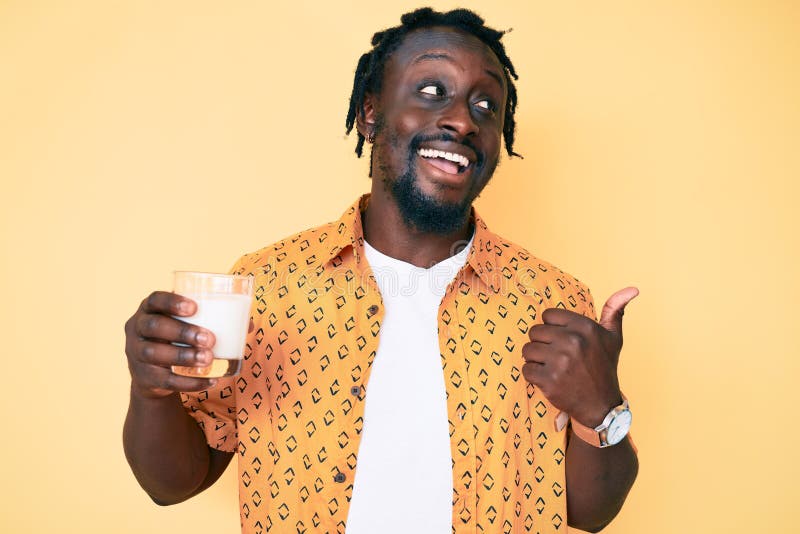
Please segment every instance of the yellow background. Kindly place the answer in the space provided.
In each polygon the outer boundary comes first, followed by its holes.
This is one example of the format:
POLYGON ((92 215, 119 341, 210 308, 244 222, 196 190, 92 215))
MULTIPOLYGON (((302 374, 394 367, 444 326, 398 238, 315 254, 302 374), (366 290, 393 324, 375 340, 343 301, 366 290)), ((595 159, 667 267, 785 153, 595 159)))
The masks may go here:
MULTIPOLYGON (((344 122, 355 63, 375 30, 395 24, 411 2, 119 1, 0 1, 0 211, 2 235, 1 310, 3 381, 1 388, 2 532, 238 533, 236 479, 232 469, 207 493, 176 507, 158 508, 139 490, 124 460, 120 440, 129 384, 123 348, 123 323, 150 290, 169 289, 173 269, 226 270, 237 257, 296 231, 333 219, 369 185, 365 161, 353 157, 354 138, 344 139, 344 122)), ((577 276, 592 288, 598 307, 613 290, 635 283, 642 293, 626 313, 622 384, 633 404, 641 470, 635 488, 609 533, 796 532, 799 425, 794 382, 798 376, 797 301, 800 155, 800 10, 793 1, 684 1, 644 2, 466 2, 496 27, 515 29, 504 40, 520 74, 517 149, 526 159, 504 162, 477 206, 492 228, 577 276)))

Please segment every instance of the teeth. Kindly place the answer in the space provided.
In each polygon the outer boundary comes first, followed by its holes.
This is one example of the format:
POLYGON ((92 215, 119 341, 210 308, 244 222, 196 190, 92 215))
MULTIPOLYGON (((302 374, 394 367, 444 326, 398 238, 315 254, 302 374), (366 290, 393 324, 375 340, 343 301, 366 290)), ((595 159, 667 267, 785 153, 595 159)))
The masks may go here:
POLYGON ((426 158, 442 158, 456 163, 462 167, 467 167, 470 162, 465 156, 458 154, 432 149, 421 148, 417 151, 419 155, 426 158))

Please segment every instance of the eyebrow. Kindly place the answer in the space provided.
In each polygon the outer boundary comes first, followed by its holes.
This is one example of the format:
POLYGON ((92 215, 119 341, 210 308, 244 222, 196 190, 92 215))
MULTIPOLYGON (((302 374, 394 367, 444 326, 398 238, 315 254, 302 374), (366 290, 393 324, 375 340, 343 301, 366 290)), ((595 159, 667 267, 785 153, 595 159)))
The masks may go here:
MULTIPOLYGON (((425 53, 418 56, 411 62, 414 64, 430 60, 445 60, 451 62, 456 62, 453 58, 447 54, 443 53, 425 53)), ((501 88, 504 87, 504 80, 498 73, 490 69, 485 69, 485 72, 497 81, 501 88)))

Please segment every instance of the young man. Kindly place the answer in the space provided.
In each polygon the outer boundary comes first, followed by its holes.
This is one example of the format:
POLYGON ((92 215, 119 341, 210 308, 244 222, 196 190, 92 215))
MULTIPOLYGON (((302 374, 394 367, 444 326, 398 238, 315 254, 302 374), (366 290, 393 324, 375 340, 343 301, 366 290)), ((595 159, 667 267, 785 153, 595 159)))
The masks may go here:
POLYGON ((423 9, 404 15, 400 26, 375 34, 372 48, 358 63, 346 126, 358 130, 357 154, 370 142, 372 191, 353 204, 338 221, 296 235, 241 258, 233 271, 256 276, 256 294, 245 360, 239 376, 215 380, 174 376, 171 365, 203 366, 210 361, 213 334, 170 317, 192 315, 196 304, 171 293, 153 292, 126 324, 128 358, 132 377, 131 400, 124 435, 125 450, 134 473, 145 490, 160 505, 180 502, 211 486, 238 452, 242 532, 505 532, 556 532, 569 525, 597 532, 617 515, 639 468, 627 434, 631 415, 616 380, 623 308, 638 292, 630 287, 610 297, 597 324, 589 290, 572 277, 492 233, 470 206, 494 173, 502 146, 513 156, 515 72, 497 33, 466 9, 443 13, 423 9))

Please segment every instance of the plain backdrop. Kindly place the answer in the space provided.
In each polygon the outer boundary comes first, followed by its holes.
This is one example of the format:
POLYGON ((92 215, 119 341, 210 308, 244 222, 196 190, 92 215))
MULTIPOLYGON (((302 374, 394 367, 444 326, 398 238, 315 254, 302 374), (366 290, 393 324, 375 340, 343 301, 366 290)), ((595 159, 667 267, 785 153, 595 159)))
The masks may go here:
MULTIPOLYGON (((0 210, 2 254, 0 313, 2 339, 0 531, 11 533, 235 533, 239 530, 236 477, 233 468, 205 494, 175 507, 159 508, 137 486, 124 459, 120 439, 130 383, 123 348, 123 324, 150 290, 168 289, 174 269, 227 270, 238 257, 302 229, 331 220, 369 186, 366 163, 353 155, 355 139, 343 136, 354 67, 374 31, 398 23, 400 14, 420 5, 408 2, 212 1, 0 0, 0 210)), ((599 306, 617 288, 637 284, 642 294, 628 307, 619 375, 634 409, 634 432, 641 462, 640 476, 620 516, 605 532, 616 534, 796 532, 798 418, 798 253, 800 153, 800 7, 793 1, 565 1, 464 1, 496 28, 513 30, 503 39, 520 75, 517 149, 526 159, 504 160, 476 207, 493 229, 588 283, 599 306)), ((441 10, 455 3, 430 2, 441 10)))

